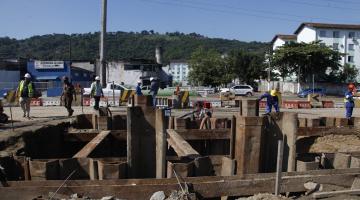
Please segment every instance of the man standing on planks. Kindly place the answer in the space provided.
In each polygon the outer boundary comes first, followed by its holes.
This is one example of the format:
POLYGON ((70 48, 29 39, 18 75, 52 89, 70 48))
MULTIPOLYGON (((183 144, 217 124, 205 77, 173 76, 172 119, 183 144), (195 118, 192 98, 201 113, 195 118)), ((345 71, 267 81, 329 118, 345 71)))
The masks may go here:
POLYGON ((72 116, 72 115, 74 111, 71 106, 72 106, 73 97, 74 95, 74 99, 76 102, 76 94, 75 89, 71 82, 70 82, 68 77, 65 76, 63 79, 64 84, 63 87, 63 91, 61 97, 60 96, 61 101, 64 101, 64 105, 68 112, 68 116, 72 116))
POLYGON ((158 93, 159 88, 159 84, 155 78, 151 77, 150 80, 151 84, 150 86, 150 90, 149 92, 152 97, 152 102, 153 108, 156 108, 156 96, 158 93))
POLYGON ((99 105, 100 99, 101 97, 105 97, 104 96, 101 83, 100 82, 100 77, 98 76, 95 77, 95 83, 94 81, 91 85, 91 91, 90 95, 91 99, 93 97, 95 101, 94 109, 97 110, 99 109, 99 105))
POLYGON ((29 120, 30 118, 30 108, 31 98, 35 97, 34 96, 35 90, 33 83, 31 81, 31 75, 28 73, 26 73, 24 77, 24 80, 21 80, 18 87, 16 91, 16 96, 20 97, 19 98, 19 102, 23 111, 23 115, 24 119, 26 116, 29 120))

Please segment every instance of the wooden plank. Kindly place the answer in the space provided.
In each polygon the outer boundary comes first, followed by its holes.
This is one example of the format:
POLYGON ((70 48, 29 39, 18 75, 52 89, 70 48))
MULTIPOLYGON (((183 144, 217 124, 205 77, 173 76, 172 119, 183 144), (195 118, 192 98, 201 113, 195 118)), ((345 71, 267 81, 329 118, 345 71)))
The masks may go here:
POLYGON ((312 198, 318 199, 331 197, 339 195, 359 195, 360 193, 360 189, 355 189, 351 190, 341 190, 337 191, 321 192, 317 192, 312 195, 314 197, 312 198))
POLYGON ((172 147, 179 157, 183 157, 192 158, 200 157, 200 155, 197 151, 193 149, 191 145, 183 139, 181 135, 179 135, 176 131, 172 129, 169 129, 167 130, 168 136, 167 140, 170 146, 172 147))
MULTIPOLYGON (((77 141, 84 142, 88 142, 95 138, 101 131, 93 129, 72 129, 67 132, 69 133, 64 134, 64 141, 75 142, 79 142, 77 141)), ((126 141, 127 137, 127 131, 125 130, 112 130, 110 134, 117 140, 126 141)))
MULTIPOLYGON (((178 190, 178 185, 177 180, 173 178, 171 179, 144 179, 96 181, 81 180, 69 180, 58 192, 58 194, 70 195, 74 193, 83 194, 92 198, 100 198, 109 194, 117 198, 130 199, 149 199, 152 194, 157 191, 164 191, 167 195, 173 190, 178 190)), ((243 179, 239 176, 219 177, 202 177, 184 178, 185 181, 192 186, 193 190, 203 198, 212 198, 224 196, 240 196, 251 195, 265 192, 272 193, 275 180, 275 175, 274 173, 262 177, 243 179)), ((324 170, 319 170, 320 174, 308 175, 310 174, 298 175, 303 173, 295 173, 291 176, 283 176, 283 182, 281 188, 281 193, 290 192, 305 192, 303 184, 309 181, 312 181, 321 184, 341 185, 345 187, 350 187, 355 177, 359 175, 359 168, 353 173, 334 173, 334 171, 324 170)), ((16 187, 11 186, 14 182, 10 182, 10 187, 0 187, 0 196, 5 199, 30 199, 41 195, 45 195, 56 190, 63 181, 60 180, 56 181, 30 181, 18 182, 16 187)))
POLYGON ((348 134, 358 134, 360 133, 360 129, 357 127, 351 126, 347 126, 349 127, 299 127, 298 129, 297 136, 323 136, 332 134, 336 134, 340 133, 345 135, 348 134))
POLYGON ((167 148, 166 139, 166 124, 165 111, 162 109, 157 109, 156 112, 155 129, 156 133, 156 178, 166 178, 166 152, 167 148))
POLYGON ((175 131, 185 140, 215 140, 230 139, 230 135, 231 129, 201 129, 203 130, 197 129, 176 129, 175 131))
POLYGON ((111 131, 102 131, 84 147, 77 153, 72 157, 75 158, 81 158, 89 156, 92 151, 109 135, 111 131))

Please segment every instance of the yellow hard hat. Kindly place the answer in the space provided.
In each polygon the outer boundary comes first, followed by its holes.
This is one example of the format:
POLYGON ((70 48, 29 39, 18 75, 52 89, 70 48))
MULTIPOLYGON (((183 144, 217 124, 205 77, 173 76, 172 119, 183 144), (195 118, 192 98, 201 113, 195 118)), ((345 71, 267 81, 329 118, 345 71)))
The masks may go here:
POLYGON ((270 93, 271 96, 276 96, 277 95, 277 91, 275 90, 271 90, 270 93))

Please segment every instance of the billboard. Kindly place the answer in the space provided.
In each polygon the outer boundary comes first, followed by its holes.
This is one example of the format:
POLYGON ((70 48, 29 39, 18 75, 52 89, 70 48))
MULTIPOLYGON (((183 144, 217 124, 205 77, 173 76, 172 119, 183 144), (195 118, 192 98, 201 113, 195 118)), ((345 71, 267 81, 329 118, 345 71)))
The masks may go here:
POLYGON ((35 65, 35 69, 64 69, 64 61, 35 61, 34 64, 35 65))

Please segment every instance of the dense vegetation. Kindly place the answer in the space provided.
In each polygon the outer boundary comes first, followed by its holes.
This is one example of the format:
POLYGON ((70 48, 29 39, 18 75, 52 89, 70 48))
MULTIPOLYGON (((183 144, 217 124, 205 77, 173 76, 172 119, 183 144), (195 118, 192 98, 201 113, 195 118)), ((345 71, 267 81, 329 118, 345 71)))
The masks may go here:
MULTIPOLYGON (((150 59, 154 59, 155 47, 159 45, 163 47, 164 53, 164 62, 174 59, 189 59, 193 51, 200 47, 208 49, 214 49, 221 53, 227 53, 234 49, 240 49, 253 52, 263 53, 268 46, 268 43, 254 42, 243 42, 236 40, 231 40, 214 38, 210 38, 194 33, 186 34, 178 32, 162 34, 156 33, 152 31, 132 32, 111 32, 107 34, 106 42, 107 48, 107 60, 134 59, 132 58, 150 59)), ((40 36, 35 36, 21 40, 12 39, 7 37, 0 39, 0 58, 14 58, 19 57, 46 60, 65 60, 70 59, 70 51, 72 60, 94 60, 98 58, 99 44, 99 33, 86 33, 84 34, 74 34, 70 35, 62 34, 52 34, 40 36)))

